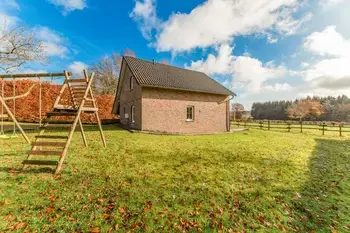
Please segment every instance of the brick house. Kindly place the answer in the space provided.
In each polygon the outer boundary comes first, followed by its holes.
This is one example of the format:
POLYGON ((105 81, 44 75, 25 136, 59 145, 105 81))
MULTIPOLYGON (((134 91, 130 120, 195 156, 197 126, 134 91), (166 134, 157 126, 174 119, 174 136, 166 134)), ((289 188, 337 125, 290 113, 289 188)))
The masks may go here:
POLYGON ((112 113, 120 115, 120 123, 126 128, 147 131, 151 131, 171 133, 205 133, 224 132, 230 130, 229 113, 229 106, 230 96, 235 96, 235 94, 205 74, 200 72, 180 68, 172 66, 139 59, 132 57, 124 56, 122 62, 120 76, 112 113))

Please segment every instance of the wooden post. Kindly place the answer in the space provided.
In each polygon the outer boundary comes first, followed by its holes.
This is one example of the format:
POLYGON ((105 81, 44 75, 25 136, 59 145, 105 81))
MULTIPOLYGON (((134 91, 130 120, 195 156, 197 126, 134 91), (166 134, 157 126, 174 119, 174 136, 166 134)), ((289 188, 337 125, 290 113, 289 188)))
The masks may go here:
MULTIPOLYGON (((102 128, 102 126, 100 118, 98 112, 95 112, 95 115, 97 122, 100 133, 100 136, 102 140, 104 148, 105 147, 107 146, 106 141, 102 128)), ((90 95, 93 100, 93 104, 94 108, 97 108, 96 101, 93 94, 91 87, 90 86, 89 91, 90 95)), ((86 80, 87 79, 88 81, 88 73, 86 69, 83 70, 83 72, 86 80)), ((92 73, 91 76, 92 78, 94 75, 94 73, 92 73)))
POLYGON ((247 123, 248 122, 244 121, 244 128, 247 128, 247 123))
POLYGON ((325 135, 325 123, 323 123, 322 128, 322 135, 325 135))
POLYGON ((270 130, 270 120, 268 120, 268 130, 270 130))
POLYGON ((240 122, 238 120, 237 123, 238 129, 240 126, 240 122))
POLYGON ((290 127, 291 123, 288 122, 287 125, 288 132, 291 132, 291 125, 290 127))
POLYGON ((303 133, 303 123, 304 122, 300 121, 300 132, 303 133))
POLYGON ((263 122, 261 120, 259 123, 260 125, 259 126, 262 131, 263 128, 263 122))
POLYGON ((342 136, 342 130, 343 124, 341 122, 339 125, 339 132, 341 138, 342 136))
POLYGON ((5 109, 5 110, 10 118, 11 118, 16 126, 20 131, 22 135, 26 141, 26 142, 30 144, 31 143, 29 139, 24 131, 18 122, 15 117, 10 110, 3 99, 2 98, 0 95, 0 101, 2 105, 5 109))

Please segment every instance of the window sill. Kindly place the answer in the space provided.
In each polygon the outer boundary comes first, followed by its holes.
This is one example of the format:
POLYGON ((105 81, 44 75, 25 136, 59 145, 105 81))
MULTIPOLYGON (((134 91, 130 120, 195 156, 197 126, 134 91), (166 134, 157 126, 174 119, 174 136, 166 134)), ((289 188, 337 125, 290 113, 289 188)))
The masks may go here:
POLYGON ((186 120, 186 122, 194 122, 194 120, 186 120))

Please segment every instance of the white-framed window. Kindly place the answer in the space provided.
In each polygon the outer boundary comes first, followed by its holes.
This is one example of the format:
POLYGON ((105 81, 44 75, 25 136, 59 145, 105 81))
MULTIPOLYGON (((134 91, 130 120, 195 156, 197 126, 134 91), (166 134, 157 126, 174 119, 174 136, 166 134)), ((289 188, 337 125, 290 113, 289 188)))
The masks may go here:
POLYGON ((194 106, 187 106, 187 110, 186 113, 187 113, 186 117, 186 121, 194 121, 194 106))
POLYGON ((135 123, 135 106, 132 106, 131 109, 131 122, 134 123, 135 123))
POLYGON ((130 90, 133 90, 134 86, 134 76, 131 76, 130 79, 130 90))

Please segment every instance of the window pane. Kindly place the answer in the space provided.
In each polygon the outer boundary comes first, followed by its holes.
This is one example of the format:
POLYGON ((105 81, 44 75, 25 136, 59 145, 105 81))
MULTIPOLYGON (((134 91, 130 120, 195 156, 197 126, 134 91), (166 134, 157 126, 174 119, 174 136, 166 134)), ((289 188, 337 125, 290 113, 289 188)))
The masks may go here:
POLYGON ((193 120, 194 118, 194 107, 193 106, 189 106, 188 108, 187 106, 187 120, 193 120))

